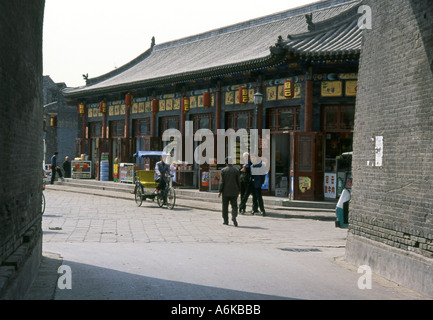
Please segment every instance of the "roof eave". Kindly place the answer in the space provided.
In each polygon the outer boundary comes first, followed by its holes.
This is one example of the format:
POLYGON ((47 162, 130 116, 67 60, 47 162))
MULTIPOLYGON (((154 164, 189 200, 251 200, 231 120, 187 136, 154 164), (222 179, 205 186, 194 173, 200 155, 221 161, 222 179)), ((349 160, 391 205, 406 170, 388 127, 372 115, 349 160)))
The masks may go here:
POLYGON ((76 99, 82 97, 94 95, 101 95, 110 93, 114 91, 125 91, 143 88, 147 88, 169 84, 173 84, 206 78, 223 76, 227 74, 245 71, 255 69, 261 69, 277 65, 283 62, 287 52, 287 50, 283 48, 270 47, 271 54, 262 58, 221 66, 177 74, 151 79, 134 82, 126 83, 110 86, 100 88, 90 89, 83 88, 79 90, 71 92, 64 91, 63 93, 66 99, 76 99))

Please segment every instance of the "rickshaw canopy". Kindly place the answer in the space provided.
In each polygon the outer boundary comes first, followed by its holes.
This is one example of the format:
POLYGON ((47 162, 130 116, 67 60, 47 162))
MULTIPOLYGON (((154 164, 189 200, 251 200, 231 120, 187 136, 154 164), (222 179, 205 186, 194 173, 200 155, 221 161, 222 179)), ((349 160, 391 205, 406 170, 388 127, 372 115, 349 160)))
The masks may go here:
POLYGON ((161 151, 139 151, 133 155, 133 157, 146 158, 151 158, 158 159, 165 154, 161 151))

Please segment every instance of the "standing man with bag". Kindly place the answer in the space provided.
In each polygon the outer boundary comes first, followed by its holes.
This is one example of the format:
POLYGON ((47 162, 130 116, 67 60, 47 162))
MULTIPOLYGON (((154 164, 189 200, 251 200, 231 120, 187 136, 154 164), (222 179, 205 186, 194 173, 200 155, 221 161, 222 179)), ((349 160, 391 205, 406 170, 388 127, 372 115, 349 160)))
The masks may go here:
POLYGON ((228 226, 228 208, 230 203, 232 210, 232 219, 234 226, 238 226, 237 219, 236 221, 238 210, 237 201, 240 191, 240 173, 238 169, 234 168, 231 163, 231 159, 229 157, 225 159, 226 167, 222 169, 221 174, 221 178, 219 188, 219 192, 218 197, 222 197, 222 210, 223 224, 228 226))
POLYGON ((266 216, 266 212, 265 212, 262 194, 262 186, 265 181, 265 175, 260 175, 254 174, 254 168, 261 168, 263 165, 260 158, 256 155, 252 155, 252 167, 251 180, 253 191, 253 209, 251 214, 257 214, 262 216, 266 216), (260 211, 257 210, 260 208, 260 211))

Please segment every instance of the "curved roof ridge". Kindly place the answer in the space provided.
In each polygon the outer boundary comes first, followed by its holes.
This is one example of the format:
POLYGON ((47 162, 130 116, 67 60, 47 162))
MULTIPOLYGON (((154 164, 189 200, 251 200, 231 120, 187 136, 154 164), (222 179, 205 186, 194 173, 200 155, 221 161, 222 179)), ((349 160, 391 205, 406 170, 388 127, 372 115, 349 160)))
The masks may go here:
MULTIPOLYGON (((314 23, 315 30, 297 34, 290 34, 286 37, 290 40, 295 40, 307 37, 308 36, 313 36, 327 32, 348 23, 348 21, 353 19, 356 10, 356 14, 359 9, 353 6, 349 8, 340 14, 336 16, 330 18, 316 23, 314 23)), ((352 2, 357 2, 361 3, 363 1, 360 0, 352 2)))
POLYGON ((217 28, 194 35, 170 41, 155 45, 155 50, 162 50, 176 46, 197 41, 235 32, 272 23, 276 23, 290 18, 294 18, 298 16, 303 16, 307 13, 313 13, 321 11, 325 9, 330 9, 344 5, 348 5, 354 3, 359 3, 363 0, 322 0, 310 4, 306 6, 301 6, 271 14, 260 17, 247 20, 242 22, 219 28, 217 28), (335 4, 330 6, 325 5, 330 2, 335 4), (309 8, 315 8, 312 10, 309 8))

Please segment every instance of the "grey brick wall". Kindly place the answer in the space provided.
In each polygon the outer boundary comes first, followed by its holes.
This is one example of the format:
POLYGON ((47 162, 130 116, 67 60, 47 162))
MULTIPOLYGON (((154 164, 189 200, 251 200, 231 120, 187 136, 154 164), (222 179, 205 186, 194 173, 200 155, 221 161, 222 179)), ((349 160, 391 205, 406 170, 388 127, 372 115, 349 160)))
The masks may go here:
MULTIPOLYGON (((354 183, 350 208, 349 229, 350 234, 361 237, 427 258, 433 258, 433 75, 433 7, 431 1, 425 0, 412 1, 408 0, 368 0, 364 2, 372 8, 372 30, 365 30, 359 75, 354 141, 353 174, 354 183), (375 143, 377 135, 383 137, 383 157, 381 166, 373 165, 376 157, 375 143)), ((356 255, 355 251, 348 255, 356 255)))
POLYGON ((22 272, 29 265, 27 261, 32 260, 30 266, 40 258, 41 239, 41 195, 42 173, 41 169, 42 105, 42 33, 44 0, 30 1, 0 1, 0 62, 0 251, 0 299, 5 295, 9 298, 19 298, 37 270, 32 269, 22 272), (8 288, 15 287, 12 293, 8 288))

